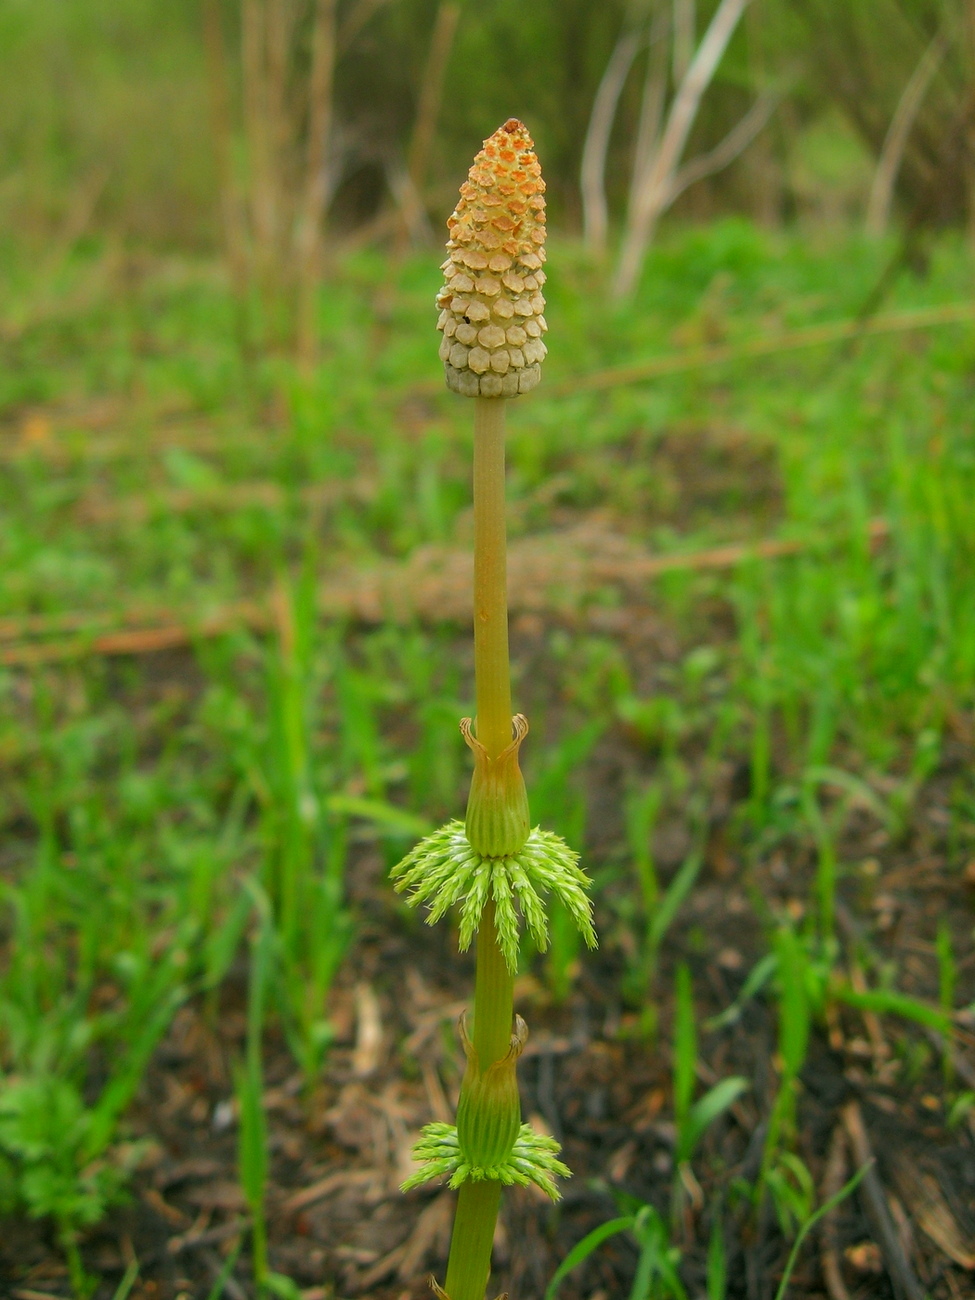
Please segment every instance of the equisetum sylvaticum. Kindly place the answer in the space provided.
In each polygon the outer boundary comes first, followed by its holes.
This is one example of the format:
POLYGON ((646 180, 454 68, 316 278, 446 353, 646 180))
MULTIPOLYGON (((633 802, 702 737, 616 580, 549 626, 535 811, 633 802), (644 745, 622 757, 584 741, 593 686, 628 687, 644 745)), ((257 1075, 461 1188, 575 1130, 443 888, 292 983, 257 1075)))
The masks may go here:
POLYGON ((565 905, 591 948, 596 942, 586 878, 576 855, 557 835, 531 826, 526 786, 519 765, 519 750, 529 728, 524 715, 512 715, 507 616, 504 435, 506 401, 537 386, 544 355, 545 188, 532 140, 522 123, 512 118, 483 143, 450 219, 444 285, 437 298, 446 382, 451 391, 474 399, 474 626, 476 721, 461 720, 461 731, 475 759, 465 823, 455 819, 425 839, 391 872, 397 889, 407 891, 410 904, 427 903, 431 925, 458 904, 460 947, 465 950, 476 936, 476 974, 472 1024, 462 1018, 460 1032, 467 1060, 454 1124, 427 1124, 413 1152, 420 1169, 403 1185, 405 1190, 439 1177, 459 1191, 444 1289, 432 1283, 438 1295, 453 1300, 483 1300, 490 1272, 492 1244, 503 1185, 533 1185, 558 1200, 555 1176, 569 1176, 555 1141, 522 1123, 515 1069, 527 1037, 526 1023, 512 1011, 521 917, 539 950, 547 948, 546 895, 553 894, 565 905))

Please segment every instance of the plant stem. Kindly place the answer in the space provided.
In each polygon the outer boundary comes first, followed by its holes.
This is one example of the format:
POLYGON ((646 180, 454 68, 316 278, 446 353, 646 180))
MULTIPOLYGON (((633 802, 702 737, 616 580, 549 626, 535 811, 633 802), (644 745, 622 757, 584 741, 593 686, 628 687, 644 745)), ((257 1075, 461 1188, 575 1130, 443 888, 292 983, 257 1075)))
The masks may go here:
POLYGON ((477 935, 473 1041, 481 1071, 506 1054, 510 1048, 513 1014, 513 975, 508 969, 498 943, 495 922, 495 903, 489 899, 485 905, 477 935))
MULTIPOLYGON (((450 1300, 482 1300, 490 1272, 491 1252, 502 1186, 497 1180, 463 1184, 460 1188, 452 1234, 445 1288, 450 1300)), ((507 1053, 510 1044, 513 1013, 513 980, 498 946, 493 901, 489 900, 485 906, 477 937, 473 1041, 481 1070, 507 1053)))
POLYGON ((493 759, 513 740, 507 617, 504 429, 506 398, 477 398, 475 402, 475 434, 473 488, 474 522, 474 609, 476 724, 477 738, 493 759))
POLYGON ((459 1191, 451 1241, 451 1249, 445 1283, 445 1291, 450 1300, 483 1300, 490 1272, 491 1252, 502 1184, 494 1179, 475 1183, 465 1182, 459 1191))
POLYGON ((69 1219, 60 1219, 60 1237, 67 1259, 71 1286, 77 1300, 86 1300, 94 1288, 91 1279, 86 1275, 77 1240, 77 1234, 69 1219))
MULTIPOLYGON (((475 400, 474 499, 474 612, 476 717, 477 737, 493 759, 513 740, 507 618, 504 431, 505 399, 479 398, 475 400)), ((499 1181, 464 1183, 459 1192, 445 1286, 450 1300, 482 1300, 490 1273, 491 1251, 501 1192, 499 1181)), ((513 1014, 513 979, 498 945, 493 899, 486 902, 477 936, 473 1042, 481 1072, 509 1051, 513 1014)))

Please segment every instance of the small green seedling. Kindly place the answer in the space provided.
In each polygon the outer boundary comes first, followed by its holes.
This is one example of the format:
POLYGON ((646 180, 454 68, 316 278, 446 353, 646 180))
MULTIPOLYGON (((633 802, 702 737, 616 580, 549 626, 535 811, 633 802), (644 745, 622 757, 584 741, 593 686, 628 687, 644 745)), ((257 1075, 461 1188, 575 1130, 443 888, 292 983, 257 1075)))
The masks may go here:
POLYGON ((954 1010, 954 1003, 957 980, 957 965, 953 949, 950 925, 943 917, 937 930, 936 947, 939 972, 939 1002, 941 1010, 950 1026, 943 1036, 942 1042, 943 1068, 945 1087, 950 1090, 953 1084, 954 1074, 954 1035, 951 1023, 954 1010))
POLYGON ((811 1027, 811 1010, 807 980, 808 957, 799 939, 791 928, 783 925, 776 937, 779 1010, 778 1053, 780 1064, 779 1087, 770 1117, 756 1199, 760 1203, 765 1187, 780 1191, 779 1202, 792 1204, 788 1197, 794 1184, 804 1191, 809 1177, 796 1166, 801 1163, 786 1150, 794 1135, 799 1076, 805 1061, 811 1027), (783 1174, 777 1181, 775 1170, 783 1174))
POLYGON ((629 1300, 687 1300, 687 1294, 678 1274, 681 1255, 679 1250, 671 1244, 666 1223, 653 1206, 637 1202, 633 1211, 600 1225, 584 1237, 569 1253, 554 1275, 545 1292, 544 1300, 554 1300, 565 1277, 588 1258, 604 1241, 617 1234, 627 1232, 634 1238, 639 1250, 638 1262, 629 1300))
POLYGON ((676 1167, 672 1203, 672 1224, 675 1229, 681 1220, 684 1201, 686 1172, 696 1149, 710 1125, 727 1111, 749 1086, 748 1081, 738 1075, 721 1080, 695 1103, 694 1098, 698 1058, 696 1025, 693 1006, 690 970, 682 963, 677 970, 673 1056, 674 1111, 677 1134, 675 1156, 676 1167))
POLYGON ((794 1240, 780 1284, 776 1292, 775 1300, 786 1300, 791 1277, 801 1248, 806 1238, 819 1221, 851 1194, 872 1166, 870 1162, 857 1171, 840 1190, 815 1210, 806 1216, 794 1240))
POLYGON ((727 1288, 727 1262, 722 1214, 720 1206, 714 1215, 709 1243, 707 1261, 706 1286, 707 1300, 726 1300, 727 1288))
POLYGON ((265 1203, 268 1174, 267 1127, 264 1106, 262 1042, 267 1000, 280 944, 274 927, 270 902, 258 884, 252 881, 248 890, 257 916, 257 926, 252 939, 247 1011, 245 1057, 235 1079, 239 1115, 238 1162, 241 1188, 251 1216, 252 1269, 258 1294, 261 1298, 269 1293, 287 1300, 299 1300, 298 1288, 289 1278, 271 1271, 268 1264, 266 1208, 265 1203))
MULTIPOLYGON (((35 858, 20 884, 0 883, 0 916, 9 917, 12 942, 9 961, 0 973, 0 1047, 9 1070, 0 1075, 0 1213, 22 1208, 33 1218, 51 1217, 67 1261, 72 1290, 82 1299, 98 1285, 84 1270, 79 1243, 84 1230, 99 1221, 121 1193, 145 1147, 140 1143, 121 1144, 118 1129, 122 1115, 136 1093, 150 1057, 185 996, 186 952, 196 928, 188 918, 175 928, 173 945, 161 958, 153 954, 145 926, 126 896, 113 900, 118 914, 78 903, 66 890, 77 886, 60 871, 60 853, 50 824, 53 808, 39 789, 36 806, 42 831, 35 858), (123 918, 131 927, 127 948, 104 958, 105 929, 123 918), (112 978, 119 991, 117 1007, 98 1010, 92 995, 98 978, 112 978), (88 1071, 88 1053, 97 1044, 107 1065, 107 1078, 95 1089, 88 1071)), ((93 878, 99 859, 90 855, 93 878)))
POLYGON ((271 901, 279 948, 278 976, 287 1010, 285 1028, 291 1049, 302 1070, 307 1093, 314 1089, 331 1035, 326 1006, 329 990, 352 931, 344 903, 345 844, 340 819, 331 816, 314 768, 313 732, 315 711, 313 663, 313 633, 315 622, 313 567, 308 556, 296 592, 283 582, 277 587, 278 641, 268 660, 268 740, 258 780, 263 791, 262 818, 266 852, 264 886, 271 901))
POLYGON ((272 972, 274 935, 269 902, 257 886, 252 886, 252 896, 256 904, 259 918, 256 932, 252 939, 247 1008, 245 1058, 242 1066, 236 1073, 236 1092, 239 1114, 238 1145, 238 1163, 241 1188, 252 1219, 251 1241, 253 1275, 259 1291, 265 1286, 268 1272, 265 1200, 268 1166, 266 1120, 263 1105, 262 1039, 267 991, 272 972))
MULTIPOLYGON (((584 792, 572 776, 589 755, 605 729, 605 723, 596 718, 565 737, 545 755, 544 761, 532 774, 532 806, 539 821, 553 825, 568 842, 580 843, 584 839, 586 819, 586 802, 584 792)), ((577 970, 582 937, 573 914, 556 898, 549 909, 550 932, 546 968, 548 987, 554 1003, 562 1003, 569 996, 577 970)))

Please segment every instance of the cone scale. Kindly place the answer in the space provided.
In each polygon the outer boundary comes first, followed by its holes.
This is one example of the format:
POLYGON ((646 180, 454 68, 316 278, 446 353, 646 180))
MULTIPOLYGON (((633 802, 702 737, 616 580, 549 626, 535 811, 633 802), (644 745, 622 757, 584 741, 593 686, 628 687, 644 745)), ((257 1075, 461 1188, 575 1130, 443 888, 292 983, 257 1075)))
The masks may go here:
POLYGON ((542 338, 548 327, 544 317, 545 206, 544 183, 530 135, 518 119, 510 119, 484 143, 461 190, 459 203, 448 221, 448 256, 443 265, 445 284, 436 301, 441 308, 438 327, 444 334, 440 349, 448 388, 464 396, 493 398, 512 397, 532 390, 540 380, 540 367, 547 350, 542 338))

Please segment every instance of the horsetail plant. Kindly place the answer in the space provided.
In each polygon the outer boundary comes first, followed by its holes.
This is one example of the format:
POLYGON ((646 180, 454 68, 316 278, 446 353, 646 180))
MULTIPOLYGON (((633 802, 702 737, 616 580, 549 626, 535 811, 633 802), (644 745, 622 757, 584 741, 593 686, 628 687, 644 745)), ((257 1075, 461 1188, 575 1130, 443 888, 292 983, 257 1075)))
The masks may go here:
POLYGON ((460 905, 460 947, 465 950, 477 934, 473 1027, 459 1026, 467 1059, 455 1124, 428 1124, 413 1151, 420 1169, 402 1185, 404 1191, 441 1176, 459 1190, 445 1285, 433 1289, 448 1300, 483 1300, 490 1272, 491 1251, 502 1186, 534 1184, 555 1201, 559 1196, 554 1177, 569 1175, 555 1141, 522 1124, 515 1070, 528 1034, 524 1020, 513 1015, 513 985, 518 959, 519 912, 540 951, 548 945, 548 924, 543 897, 550 892, 563 903, 590 947, 596 945, 586 878, 575 853, 556 835, 531 826, 527 793, 518 754, 529 728, 523 714, 512 715, 507 616, 504 437, 506 400, 536 387, 544 355, 545 188, 531 138, 521 122, 511 118, 483 144, 450 218, 444 285, 437 298, 447 388, 475 400, 473 491, 474 514, 474 624, 476 723, 464 718, 459 726, 475 760, 465 823, 456 819, 423 840, 392 872, 397 890, 409 891, 409 904, 429 904, 428 923, 437 922, 455 903, 460 905))

